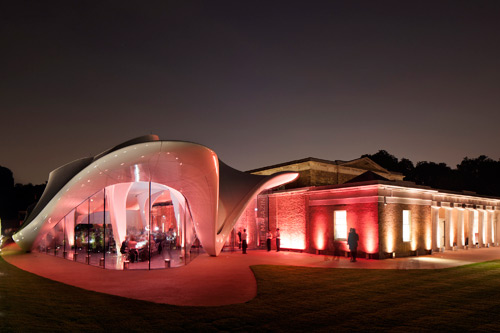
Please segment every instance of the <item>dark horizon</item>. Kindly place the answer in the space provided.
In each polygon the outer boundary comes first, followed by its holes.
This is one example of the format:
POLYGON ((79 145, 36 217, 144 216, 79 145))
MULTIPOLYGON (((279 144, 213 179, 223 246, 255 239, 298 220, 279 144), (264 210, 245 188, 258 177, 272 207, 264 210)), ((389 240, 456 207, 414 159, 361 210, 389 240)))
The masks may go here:
POLYGON ((50 171, 75 159, 94 155, 132 138, 147 134, 158 134, 162 140, 184 140, 200 143, 214 150, 224 162, 240 170, 248 170, 307 157, 331 160, 351 160, 383 149, 400 159, 445 163, 454 169, 465 157, 474 158, 484 154, 497 161, 500 157, 499 111, 500 5, 497 1, 429 1, 407 2, 391 1, 309 2, 301 1, 245 2, 219 1, 210 3, 157 1, 140 4, 133 2, 54 2, 18 1, 0 4, 1 55, 0 108, 2 115, 0 165, 12 169, 16 183, 44 183, 50 171))

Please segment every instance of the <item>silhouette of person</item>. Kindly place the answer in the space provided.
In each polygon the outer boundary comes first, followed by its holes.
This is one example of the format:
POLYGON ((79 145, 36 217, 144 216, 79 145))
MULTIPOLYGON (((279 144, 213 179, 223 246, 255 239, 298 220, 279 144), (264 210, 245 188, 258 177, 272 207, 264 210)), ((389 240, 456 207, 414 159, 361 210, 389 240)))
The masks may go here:
POLYGON ((278 227, 276 230, 276 244, 277 252, 281 251, 280 250, 280 230, 278 227))
POLYGON ((268 252, 271 251, 272 234, 269 228, 268 231, 266 235, 267 241, 267 250, 268 252))
POLYGON ((357 250, 359 238, 358 234, 355 232, 355 228, 351 228, 348 236, 348 240, 347 243, 348 243, 351 254, 351 262, 356 262, 357 254, 357 250))
POLYGON ((247 247, 247 234, 246 229, 243 229, 243 233, 241 234, 242 248, 242 253, 244 254, 248 254, 246 253, 247 247))

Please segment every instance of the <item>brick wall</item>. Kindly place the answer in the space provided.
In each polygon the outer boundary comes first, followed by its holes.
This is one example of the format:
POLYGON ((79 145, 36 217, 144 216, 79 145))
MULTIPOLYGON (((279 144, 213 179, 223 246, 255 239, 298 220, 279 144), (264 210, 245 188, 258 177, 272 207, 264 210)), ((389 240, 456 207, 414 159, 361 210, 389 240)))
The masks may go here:
POLYGON ((387 204, 379 203, 379 214, 380 256, 383 257, 385 252, 395 252, 397 257, 405 256, 409 256, 411 251, 416 251, 420 254, 424 254, 426 249, 430 246, 430 241, 432 224, 431 213, 431 207, 427 206, 406 204, 387 204), (411 242, 403 242, 403 229, 402 225, 403 219, 403 210, 410 210, 411 214, 411 242))
POLYGON ((333 254, 336 246, 342 251, 349 251, 347 244, 347 240, 334 241, 334 210, 345 210, 347 215, 347 231, 349 232, 350 228, 355 228, 359 236, 358 252, 363 253, 378 253, 378 207, 377 203, 363 203, 361 204, 332 205, 328 206, 313 206, 309 208, 309 227, 310 233, 308 234, 310 247, 308 252, 315 252, 317 248, 327 254, 333 254), (321 237, 321 233, 324 233, 324 238, 321 237), (320 247, 324 244, 324 248, 320 247))
POLYGON ((280 227, 281 241, 281 247, 291 249, 304 250, 308 247, 307 240, 307 224, 308 214, 307 210, 308 206, 308 198, 304 195, 296 194, 273 196, 269 197, 269 227, 274 234, 276 228, 280 227))

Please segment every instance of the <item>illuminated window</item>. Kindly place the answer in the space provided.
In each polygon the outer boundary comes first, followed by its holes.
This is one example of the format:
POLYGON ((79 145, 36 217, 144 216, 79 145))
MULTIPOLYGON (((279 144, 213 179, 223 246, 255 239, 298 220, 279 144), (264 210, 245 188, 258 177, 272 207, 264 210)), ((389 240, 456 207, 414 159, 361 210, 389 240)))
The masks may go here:
POLYGON ((408 242, 411 241, 411 212, 408 210, 403 210, 403 240, 404 242, 408 242))
POLYGON ((346 211, 344 210, 342 211, 334 211, 334 235, 335 239, 347 239, 347 226, 346 211))

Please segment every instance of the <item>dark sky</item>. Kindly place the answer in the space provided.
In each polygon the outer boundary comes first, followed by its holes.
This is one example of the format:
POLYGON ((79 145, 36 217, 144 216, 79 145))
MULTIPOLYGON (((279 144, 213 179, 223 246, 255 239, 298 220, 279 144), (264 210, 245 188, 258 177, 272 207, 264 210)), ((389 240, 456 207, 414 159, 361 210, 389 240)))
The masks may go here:
POLYGON ((93 155, 134 137, 152 133, 163 139, 195 141, 212 148, 223 161, 241 171, 304 157, 347 160, 384 149, 398 157, 418 161, 444 162, 454 168, 465 156, 476 157, 483 154, 495 159, 500 158, 500 1, 204 1, 0 1, 0 165, 12 169, 16 182, 43 183, 52 169, 78 158, 93 155))

